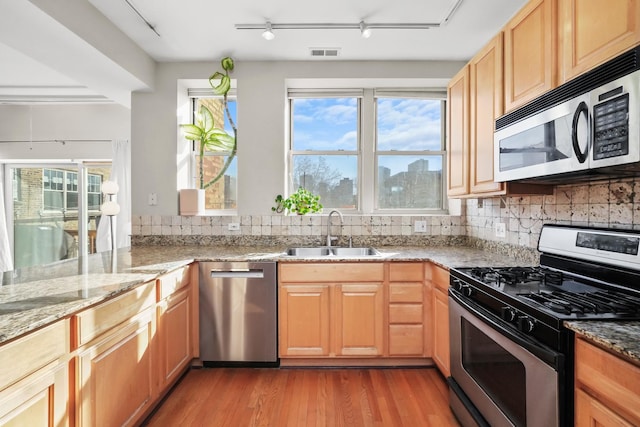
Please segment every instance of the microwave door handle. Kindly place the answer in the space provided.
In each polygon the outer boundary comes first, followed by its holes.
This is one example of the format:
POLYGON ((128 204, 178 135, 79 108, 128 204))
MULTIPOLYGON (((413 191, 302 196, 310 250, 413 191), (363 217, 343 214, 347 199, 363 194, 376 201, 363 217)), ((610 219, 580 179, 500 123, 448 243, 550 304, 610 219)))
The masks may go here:
POLYGON ((574 114, 572 124, 572 142, 575 155, 579 162, 579 163, 583 163, 586 161, 589 149, 589 143, 588 139, 584 152, 581 150, 578 139, 578 124, 580 119, 580 115, 584 113, 586 119, 588 120, 588 109, 587 104, 583 101, 581 101, 578 106, 574 114))

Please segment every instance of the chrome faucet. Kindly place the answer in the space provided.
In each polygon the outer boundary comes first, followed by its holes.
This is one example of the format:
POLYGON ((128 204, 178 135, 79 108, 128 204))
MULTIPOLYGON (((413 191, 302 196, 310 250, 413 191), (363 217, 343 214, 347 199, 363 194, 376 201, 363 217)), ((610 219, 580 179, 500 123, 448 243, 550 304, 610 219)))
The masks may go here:
POLYGON ((335 210, 331 210, 328 216, 327 231, 326 244, 329 248, 332 244, 332 241, 339 239, 337 238, 339 237, 331 236, 331 222, 332 214, 337 213, 340 219, 340 224, 342 228, 343 224, 343 217, 342 213, 337 210, 333 209, 335 210))

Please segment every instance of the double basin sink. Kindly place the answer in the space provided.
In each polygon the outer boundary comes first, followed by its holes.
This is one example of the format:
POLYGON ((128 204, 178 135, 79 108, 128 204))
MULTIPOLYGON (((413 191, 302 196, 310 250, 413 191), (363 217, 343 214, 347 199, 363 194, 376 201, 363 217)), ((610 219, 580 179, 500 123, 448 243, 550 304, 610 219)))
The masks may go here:
POLYGON ((379 257, 383 255, 372 247, 337 247, 321 246, 319 247, 296 247, 288 248, 285 253, 286 256, 306 258, 331 257, 379 257))

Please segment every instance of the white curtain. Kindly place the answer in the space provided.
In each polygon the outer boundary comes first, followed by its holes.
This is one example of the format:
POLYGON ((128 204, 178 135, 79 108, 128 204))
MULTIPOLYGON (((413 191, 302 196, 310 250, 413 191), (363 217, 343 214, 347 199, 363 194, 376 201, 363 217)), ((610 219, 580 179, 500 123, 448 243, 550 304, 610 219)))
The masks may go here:
POLYGON ((6 209, 4 201, 4 165, 0 165, 0 272, 13 270, 13 264, 9 239, 8 234, 6 218, 6 209))
MULTIPOLYGON (((130 178, 130 144, 128 140, 118 140, 112 142, 112 166, 110 180, 114 181, 119 185, 119 190, 113 199, 119 204, 120 208, 119 214, 113 217, 115 224, 115 247, 118 248, 130 246, 131 224, 130 178)), ((111 250, 111 234, 109 217, 103 215, 100 221, 97 229, 96 244, 96 250, 99 252, 111 250)))

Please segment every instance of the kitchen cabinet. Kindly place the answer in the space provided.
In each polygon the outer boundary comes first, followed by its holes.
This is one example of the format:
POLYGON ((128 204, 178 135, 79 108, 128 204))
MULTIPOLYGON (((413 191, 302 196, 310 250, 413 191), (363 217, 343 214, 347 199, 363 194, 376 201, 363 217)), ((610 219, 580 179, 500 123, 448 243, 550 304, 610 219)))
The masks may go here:
POLYGON ((461 197, 480 197, 500 195, 535 194, 551 194, 553 190, 552 186, 523 184, 510 182, 504 183, 494 181, 494 129, 495 121, 503 112, 503 40, 501 32, 489 42, 448 84, 448 102, 449 108, 447 157, 448 163, 448 196, 452 198, 461 197))
POLYGON ((447 170, 447 193, 449 197, 469 195, 469 80, 469 66, 464 66, 449 82, 447 90, 447 170))
POLYGON ((279 352, 281 358, 296 357, 329 357, 378 356, 383 354, 384 314, 383 284, 384 276, 384 263, 279 263, 279 352))
POLYGON ((149 282, 108 301, 81 312, 72 318, 77 338, 76 363, 76 423, 81 426, 90 426, 135 425, 150 410, 157 392, 157 382, 153 341, 156 330, 156 282, 149 282))
POLYGON ((427 330, 430 322, 425 322, 428 312, 427 294, 430 296, 430 289, 425 285, 424 276, 425 264, 420 262, 405 263, 401 262, 389 263, 388 328, 388 355, 392 357, 404 357, 408 356, 423 357, 429 357, 431 346, 427 330))
POLYGON ((624 52, 640 43, 640 0, 564 0, 559 2, 559 24, 561 45, 560 68, 560 83, 563 83, 624 52))
POLYGON ((445 269, 434 264, 429 264, 427 271, 427 279, 432 283, 433 289, 432 323, 433 327, 433 352, 432 357, 434 362, 445 377, 450 376, 450 353, 449 346, 450 342, 449 331, 449 311, 448 302, 449 272, 445 269))
POLYGON ((640 367, 593 344, 576 335, 575 346, 575 425, 596 426, 635 426, 640 425, 640 367))
POLYGON ((68 369, 70 340, 70 333, 69 321, 65 319, 4 345, 0 349, 0 416, 0 426, 69 426, 69 373, 68 369))
POLYGON ((557 42, 557 0, 531 0, 504 26, 504 86, 505 112, 512 111, 555 87, 557 83, 557 59, 558 55, 557 42))
POLYGON ((197 323, 197 318, 193 315, 194 308, 193 295, 197 293, 197 289, 192 285, 194 281, 190 280, 190 267, 184 267, 173 272, 160 277, 157 282, 158 302, 156 307, 157 313, 157 322, 158 364, 160 369, 158 390, 161 394, 169 388, 180 376, 191 362, 195 354, 193 329, 197 323))

